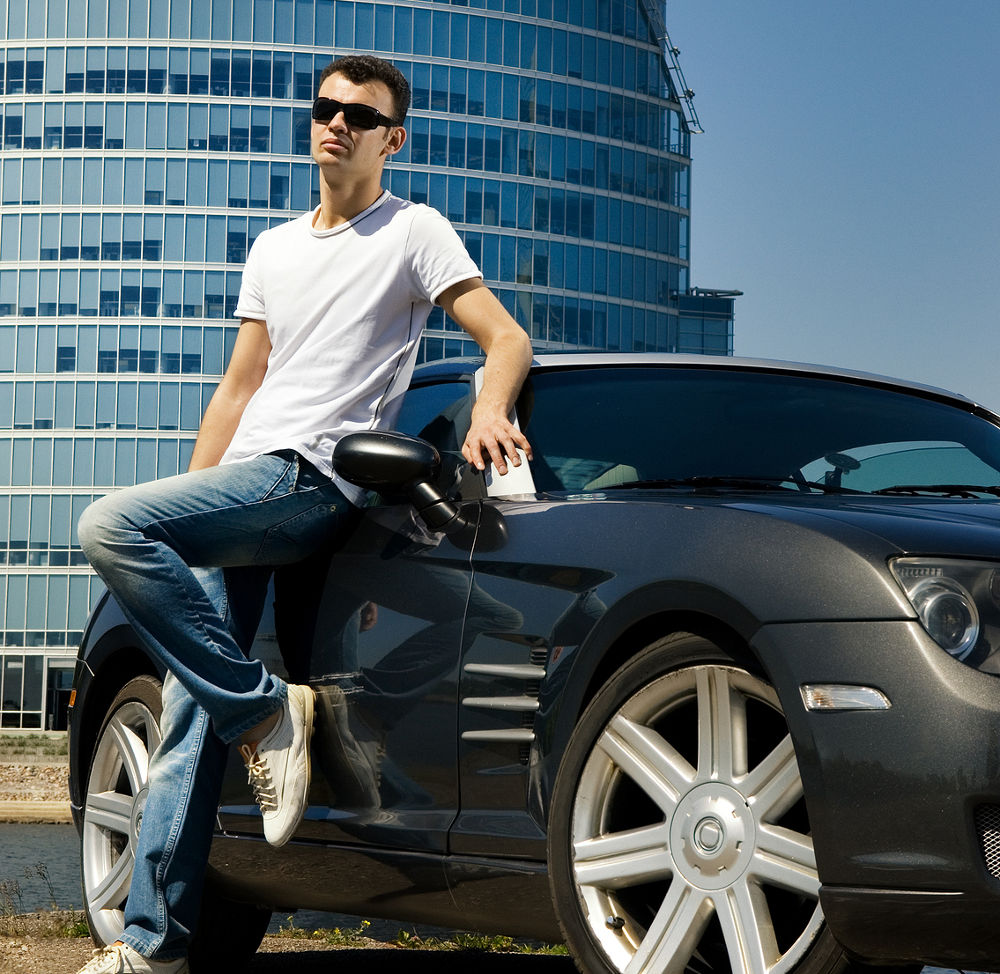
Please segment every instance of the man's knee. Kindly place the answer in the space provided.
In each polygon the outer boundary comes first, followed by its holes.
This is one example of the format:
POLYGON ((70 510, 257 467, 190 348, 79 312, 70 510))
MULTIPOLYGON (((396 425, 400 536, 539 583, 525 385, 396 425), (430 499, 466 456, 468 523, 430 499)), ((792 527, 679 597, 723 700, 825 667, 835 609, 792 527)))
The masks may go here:
POLYGON ((91 564, 100 561, 116 533, 116 528, 122 523, 114 502, 114 495, 106 495, 89 505, 82 514, 77 524, 77 533, 81 548, 91 564))

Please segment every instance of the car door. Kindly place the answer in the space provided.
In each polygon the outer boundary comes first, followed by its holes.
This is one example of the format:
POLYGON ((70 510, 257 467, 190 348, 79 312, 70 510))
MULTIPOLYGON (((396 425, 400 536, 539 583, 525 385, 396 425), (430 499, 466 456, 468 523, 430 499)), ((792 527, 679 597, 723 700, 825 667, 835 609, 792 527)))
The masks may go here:
MULTIPOLYGON (((309 682, 317 692, 317 717, 313 748, 313 776, 308 811, 296 838, 442 852, 459 805, 455 732, 459 660, 465 611, 471 584, 470 550, 426 529, 402 498, 374 498, 336 550, 323 552, 275 574, 275 632, 292 682, 309 682)), ((460 484, 461 457, 458 451, 468 425, 470 385, 466 377, 417 384, 405 394, 397 428, 433 440, 443 454, 441 484, 454 499, 476 492, 476 484, 460 484)), ((223 826, 231 830, 260 829, 245 807, 223 807, 223 826)), ((469 512, 478 513, 478 501, 472 501, 469 512)))
POLYGON ((491 481, 481 517, 480 541, 492 534, 500 540, 491 545, 476 544, 460 679, 459 756, 462 804, 449 841, 452 853, 538 859, 545 858, 545 810, 553 743, 538 736, 552 727, 545 715, 558 705, 574 651, 643 569, 639 552, 619 550, 614 539, 634 530, 627 504, 603 496, 602 488, 635 479, 645 433, 636 399, 630 393, 639 375, 617 377, 612 369, 570 369, 546 373, 537 369, 527 380, 518 401, 518 417, 533 448, 533 460, 518 471, 517 482, 491 481))

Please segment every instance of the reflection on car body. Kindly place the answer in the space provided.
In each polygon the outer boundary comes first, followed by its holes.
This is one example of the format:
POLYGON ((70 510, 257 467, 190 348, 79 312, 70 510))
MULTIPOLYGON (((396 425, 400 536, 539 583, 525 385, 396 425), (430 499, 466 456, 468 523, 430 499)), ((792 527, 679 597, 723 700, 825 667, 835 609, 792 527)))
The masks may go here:
MULTIPOLYGON (((458 360, 420 368, 403 402, 398 434, 354 434, 338 447, 338 470, 374 492, 346 543, 276 573, 274 613, 262 625, 253 651, 320 694, 310 807, 293 843, 271 851, 235 758, 225 781, 203 927, 225 915, 234 949, 255 950, 268 910, 306 907, 564 940, 584 971, 832 972, 851 966, 929 962, 987 968, 1000 962, 1000 856, 996 836, 1000 830, 1000 419, 959 396, 878 377, 784 364, 682 355, 540 355, 516 405, 535 458, 503 477, 469 469, 459 452, 475 395, 477 363, 458 360)), ((85 895, 94 933, 107 940, 120 922, 124 886, 109 893, 108 874, 128 875, 130 824, 143 799, 114 750, 124 728, 138 747, 155 747, 158 673, 110 601, 96 610, 80 652, 72 720, 71 788, 83 845, 85 895), (101 818, 109 802, 129 813, 101 818)))

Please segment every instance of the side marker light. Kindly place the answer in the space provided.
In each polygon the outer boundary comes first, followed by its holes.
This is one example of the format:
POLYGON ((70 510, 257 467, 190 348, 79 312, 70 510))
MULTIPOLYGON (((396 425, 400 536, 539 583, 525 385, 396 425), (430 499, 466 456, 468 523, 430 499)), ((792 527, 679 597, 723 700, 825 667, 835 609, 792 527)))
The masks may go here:
POLYGON ((810 711, 881 710, 888 710, 892 706, 889 698, 881 691, 872 687, 852 685, 828 684, 804 684, 799 688, 805 708, 810 711))

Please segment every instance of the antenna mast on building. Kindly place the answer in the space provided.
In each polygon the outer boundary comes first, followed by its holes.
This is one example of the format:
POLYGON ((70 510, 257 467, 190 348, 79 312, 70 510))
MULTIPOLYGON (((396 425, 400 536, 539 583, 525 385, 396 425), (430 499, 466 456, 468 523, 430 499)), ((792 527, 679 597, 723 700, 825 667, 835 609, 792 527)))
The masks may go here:
POLYGON ((683 107, 685 120, 691 134, 701 134, 705 131, 701 126, 693 101, 695 92, 687 86, 678 58, 680 51, 671 42, 659 5, 659 0, 642 0, 646 15, 661 50, 661 54, 670 80, 683 107))

